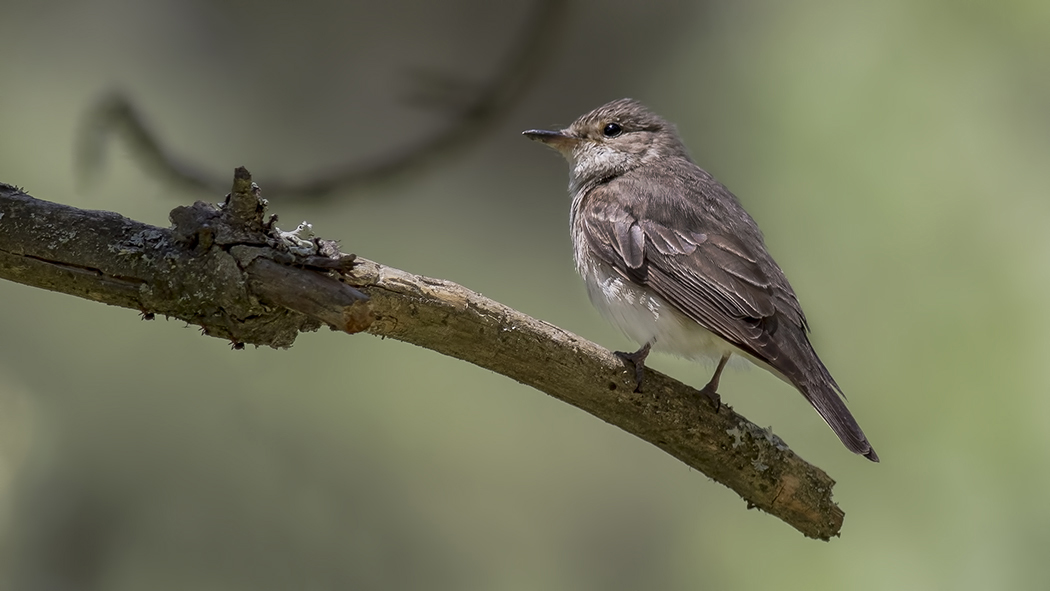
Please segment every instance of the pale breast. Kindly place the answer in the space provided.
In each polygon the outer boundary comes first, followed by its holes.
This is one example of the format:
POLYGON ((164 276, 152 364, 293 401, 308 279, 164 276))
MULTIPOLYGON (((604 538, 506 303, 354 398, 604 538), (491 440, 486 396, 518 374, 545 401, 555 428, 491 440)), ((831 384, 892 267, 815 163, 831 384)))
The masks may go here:
POLYGON ((594 257, 587 247, 585 239, 574 231, 573 238, 577 270, 583 278, 592 302, 604 317, 639 345, 651 343, 654 350, 670 353, 684 358, 697 360, 716 359, 727 353, 739 353, 738 349, 701 326, 677 310, 671 304, 648 288, 638 285, 625 278, 610 266, 594 257))

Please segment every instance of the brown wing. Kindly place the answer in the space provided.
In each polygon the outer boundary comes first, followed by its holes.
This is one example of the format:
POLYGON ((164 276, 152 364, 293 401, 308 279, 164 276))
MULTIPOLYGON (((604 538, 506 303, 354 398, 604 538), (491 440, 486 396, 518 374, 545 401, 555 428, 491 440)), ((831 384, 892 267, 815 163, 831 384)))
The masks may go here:
POLYGON ((655 208, 652 195, 633 193, 643 198, 633 206, 615 197, 625 190, 639 191, 638 187, 619 187, 627 182, 615 182, 594 188, 581 204, 581 224, 590 249, 604 261, 631 281, 651 288, 685 314, 720 337, 769 364, 791 378, 797 369, 785 360, 775 335, 794 341, 789 334, 779 335, 781 324, 787 323, 791 332, 805 332, 805 318, 794 294, 780 270, 765 251, 756 227, 753 232, 757 242, 749 246, 729 232, 731 225, 704 218, 704 209, 681 204, 655 208))
POLYGON ((784 274, 766 250, 760 230, 731 193, 701 169, 665 168, 659 171, 648 170, 646 175, 630 173, 593 188, 579 204, 578 221, 591 251, 630 281, 648 287, 703 327, 777 370, 793 383, 822 416, 849 449, 877 461, 877 456, 840 397, 841 390, 813 350, 806 335, 808 328, 802 309, 784 274))

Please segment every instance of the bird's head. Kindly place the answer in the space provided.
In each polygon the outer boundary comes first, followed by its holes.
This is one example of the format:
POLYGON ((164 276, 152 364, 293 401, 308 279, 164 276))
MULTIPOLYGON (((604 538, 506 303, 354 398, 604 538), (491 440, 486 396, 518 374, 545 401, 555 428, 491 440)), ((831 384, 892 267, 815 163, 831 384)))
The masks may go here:
POLYGON ((544 143, 560 152, 570 164, 571 183, 577 187, 610 179, 652 162, 671 157, 688 157, 686 149, 678 137, 673 125, 650 111, 640 103, 632 99, 620 99, 602 106, 580 117, 568 127, 559 131, 531 130, 523 132, 525 136, 544 143))

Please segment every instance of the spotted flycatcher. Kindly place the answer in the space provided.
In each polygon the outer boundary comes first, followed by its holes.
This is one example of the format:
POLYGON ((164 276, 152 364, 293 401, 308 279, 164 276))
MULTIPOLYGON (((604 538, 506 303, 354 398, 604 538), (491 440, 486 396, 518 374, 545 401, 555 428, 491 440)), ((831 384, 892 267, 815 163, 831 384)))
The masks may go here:
POLYGON ((715 397, 721 372, 733 353, 767 370, 797 388, 850 450, 876 462, 879 458, 841 398, 841 390, 810 345, 806 318, 788 280, 766 249, 759 227, 729 190, 693 162, 673 126, 632 99, 621 99, 597 108, 561 131, 529 130, 523 134, 558 150, 570 163, 570 225, 576 265, 587 286, 589 296, 601 313, 641 346, 637 352, 623 355, 635 363, 639 387, 643 376, 644 360, 650 349, 668 352, 689 359, 712 358, 720 360, 704 392, 715 397))

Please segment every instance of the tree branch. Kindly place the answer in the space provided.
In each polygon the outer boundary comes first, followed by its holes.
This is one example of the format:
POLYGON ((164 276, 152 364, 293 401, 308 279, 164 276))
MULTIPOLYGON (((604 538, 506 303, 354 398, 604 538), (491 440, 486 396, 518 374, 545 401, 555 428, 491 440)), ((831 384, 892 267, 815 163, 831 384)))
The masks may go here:
MULTIPOLYGON (((420 88, 406 99, 413 104, 441 109, 451 114, 449 125, 434 134, 420 138, 410 145, 368 162, 347 163, 329 170, 316 172, 303 180, 266 179, 268 194, 314 199, 324 198, 338 191, 351 191, 372 183, 382 182, 408 170, 421 168, 473 142, 502 117, 525 95, 525 90, 540 72, 555 45, 552 41, 560 33, 568 0, 538 0, 535 8, 514 45, 491 78, 472 85, 458 84, 462 91, 451 97, 447 87, 455 82, 450 75, 430 72, 416 72, 414 77, 420 88)), ((147 170, 174 186, 201 192, 221 190, 226 181, 224 176, 175 153, 150 126, 147 119, 129 98, 119 93, 114 93, 97 103, 87 115, 75 151, 79 174, 89 178, 101 169, 106 139, 111 135, 118 135, 131 146, 131 152, 147 170)))
POLYGON ((697 390, 649 369, 644 392, 634 392, 633 373, 610 351, 543 321, 532 318, 453 283, 415 275, 338 252, 335 243, 276 229, 274 216, 264 222, 266 203, 243 167, 235 175, 234 188, 221 208, 201 202, 172 210, 170 230, 139 223, 113 213, 81 210, 32 198, 15 187, 0 183, 0 278, 154 314, 162 314, 201 326, 205 334, 229 339, 236 345, 290 346, 298 333, 325 325, 350 333, 364 331, 413 343, 503 374, 577 407, 652 444, 737 492, 748 504, 776 516, 811 538, 826 539, 839 534, 844 514, 831 499, 834 480, 790 451, 785 443, 724 405, 716 409, 697 390))

